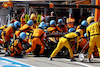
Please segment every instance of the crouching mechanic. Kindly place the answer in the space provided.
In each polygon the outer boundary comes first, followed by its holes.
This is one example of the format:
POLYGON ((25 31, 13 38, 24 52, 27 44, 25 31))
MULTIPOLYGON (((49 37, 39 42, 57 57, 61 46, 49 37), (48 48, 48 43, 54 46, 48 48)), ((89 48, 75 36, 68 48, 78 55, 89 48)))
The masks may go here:
POLYGON ((21 32, 19 36, 19 38, 18 38, 13 42, 15 43, 12 43, 11 47, 10 45, 10 56, 14 57, 15 56, 22 56, 23 51, 22 53, 22 51, 25 49, 22 47, 22 42, 24 42, 24 40, 26 37, 26 33, 25 32, 21 32))
POLYGON ((4 46, 5 51, 6 49, 5 57, 8 52, 7 49, 8 51, 8 47, 10 43, 8 42, 10 42, 11 34, 13 34, 17 29, 18 28, 19 28, 21 24, 19 23, 21 22, 17 21, 13 24, 15 25, 12 24, 3 31, 2 34, 3 42, 5 43, 4 46))
POLYGON ((45 44, 43 38, 44 40, 44 30, 43 32, 44 27, 41 25, 39 25, 38 28, 33 30, 34 31, 31 37, 32 41, 32 44, 30 48, 25 51, 25 53, 28 53, 34 50, 35 50, 37 44, 41 46, 41 50, 40 50, 39 54, 43 54, 44 52, 45 44))
POLYGON ((31 20, 28 20, 27 24, 24 25, 15 32, 15 39, 19 36, 21 32, 30 32, 34 29, 30 27, 35 23, 31 20))
POLYGON ((62 37, 58 43, 56 48, 55 49, 52 53, 49 59, 52 60, 52 58, 54 58, 57 53, 65 46, 67 48, 68 48, 70 55, 71 62, 72 61, 77 61, 74 59, 73 52, 71 42, 75 41, 75 51, 79 50, 78 49, 79 43, 79 39, 82 34, 83 36, 83 31, 81 29, 77 29, 79 30, 76 30, 76 32, 72 32, 67 34, 62 37))

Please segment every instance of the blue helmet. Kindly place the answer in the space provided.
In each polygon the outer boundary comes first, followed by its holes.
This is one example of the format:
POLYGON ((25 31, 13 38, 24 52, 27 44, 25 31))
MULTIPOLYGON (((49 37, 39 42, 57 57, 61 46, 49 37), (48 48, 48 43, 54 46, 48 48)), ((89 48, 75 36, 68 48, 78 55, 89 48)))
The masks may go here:
POLYGON ((19 21, 15 21, 14 23, 14 27, 17 28, 21 26, 21 23, 19 21))
POLYGON ((62 23, 63 21, 64 20, 60 19, 59 18, 58 23, 62 23))
POLYGON ((26 37, 26 33, 25 32, 21 32, 20 35, 20 36, 23 41, 26 37))
POLYGON ((2 30, 0 30, 0 35, 1 37, 2 30))
POLYGON ((44 27, 47 27, 47 24, 45 24, 44 27))
POLYGON ((86 26, 88 25, 87 21, 85 20, 83 20, 81 24, 81 25, 86 26))
POLYGON ((44 23, 46 22, 42 22, 39 24, 45 27, 46 27, 48 26, 44 23))
POLYGON ((39 25, 38 28, 42 28, 44 31, 44 26, 43 25, 39 25))
POLYGON ((71 32, 75 32, 75 29, 74 28, 71 28, 67 31, 70 33, 71 32))
POLYGON ((50 23, 50 25, 52 25, 56 24, 55 20, 51 20, 50 23))
POLYGON ((85 32, 84 37, 87 37, 87 33, 86 34, 85 32))
POLYGON ((45 23, 46 22, 41 22, 40 25, 44 25, 45 23))
POLYGON ((30 26, 31 26, 35 23, 31 20, 28 20, 27 24, 30 26))
POLYGON ((12 23, 10 24, 8 24, 7 27, 11 27, 9 26, 13 27, 15 25, 12 23))

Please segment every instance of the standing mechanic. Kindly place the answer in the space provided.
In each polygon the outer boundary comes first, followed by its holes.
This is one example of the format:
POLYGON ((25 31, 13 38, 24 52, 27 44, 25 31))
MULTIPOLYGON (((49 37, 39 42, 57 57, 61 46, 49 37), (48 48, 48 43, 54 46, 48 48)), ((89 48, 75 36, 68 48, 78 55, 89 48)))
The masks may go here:
POLYGON ((87 18, 87 22, 89 26, 86 28, 87 37, 89 37, 90 41, 89 40, 89 45, 88 54, 89 62, 91 62, 91 56, 93 52, 92 50, 94 49, 95 44, 96 44, 99 54, 99 58, 100 56, 100 40, 99 42, 100 38, 100 22, 94 22, 94 18, 90 16, 90 17, 87 18))
POLYGON ((69 14, 69 18, 67 18, 66 22, 69 30, 69 28, 74 28, 75 19, 73 17, 72 19, 72 14, 69 14))

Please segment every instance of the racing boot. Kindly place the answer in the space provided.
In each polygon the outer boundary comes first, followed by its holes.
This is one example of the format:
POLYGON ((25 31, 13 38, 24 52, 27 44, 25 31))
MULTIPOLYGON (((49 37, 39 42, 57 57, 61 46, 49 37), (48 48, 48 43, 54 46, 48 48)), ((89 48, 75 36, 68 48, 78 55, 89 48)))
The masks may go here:
POLYGON ((5 53, 5 56, 10 56, 10 54, 7 50, 5 53))
POLYGON ((52 61, 52 57, 49 57, 49 60, 52 61))
POLYGON ((0 47, 0 51, 1 53, 1 49, 0 47))
POLYGON ((91 59, 92 60, 90 57, 87 61, 87 62, 91 63, 91 59))
POLYGON ((70 58, 71 63, 73 61, 77 61, 73 58, 70 58))

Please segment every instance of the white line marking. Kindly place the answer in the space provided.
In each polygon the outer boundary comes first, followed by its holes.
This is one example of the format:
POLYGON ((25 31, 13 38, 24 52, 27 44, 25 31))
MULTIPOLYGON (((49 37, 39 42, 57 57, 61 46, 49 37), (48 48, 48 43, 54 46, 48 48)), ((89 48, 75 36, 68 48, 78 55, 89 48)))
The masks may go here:
POLYGON ((32 67, 36 67, 37 66, 33 66, 22 62, 11 59, 4 57, 0 57, 3 58, 16 62, 27 65, 32 67))
POLYGON ((81 65, 87 67, 95 67, 84 63, 79 62, 71 62, 70 60, 68 59, 62 59, 65 60, 69 61, 72 63, 73 63, 81 65))

